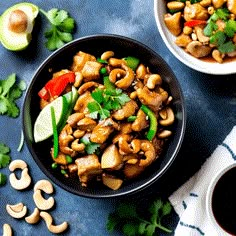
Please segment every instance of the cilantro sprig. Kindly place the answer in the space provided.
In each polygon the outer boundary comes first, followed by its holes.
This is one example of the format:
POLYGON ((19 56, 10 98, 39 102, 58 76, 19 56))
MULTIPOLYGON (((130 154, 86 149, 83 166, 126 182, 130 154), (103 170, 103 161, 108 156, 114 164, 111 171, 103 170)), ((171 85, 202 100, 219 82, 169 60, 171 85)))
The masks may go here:
POLYGON ((99 150, 100 146, 101 145, 90 141, 88 137, 84 136, 84 137, 80 139, 80 142, 84 144, 85 146, 85 150, 87 154, 93 154, 99 150))
POLYGON ((109 214, 108 219, 106 226, 108 231, 112 233, 115 229, 119 229, 127 236, 132 236, 143 235, 150 236, 154 235, 157 229, 161 230, 167 233, 171 233, 171 230, 162 225, 163 218, 171 213, 172 208, 171 204, 160 199, 156 199, 158 200, 153 201, 148 210, 148 214, 144 219, 138 211, 137 206, 129 203, 121 203, 118 207, 115 212, 109 214))
POLYGON ((17 85, 16 78, 16 74, 12 73, 14 74, 9 75, 5 80, 0 80, 0 114, 3 115, 7 115, 7 116, 15 118, 19 116, 20 111, 16 103, 16 100, 21 97, 23 92, 26 88, 26 85, 24 81, 22 79, 17 85))
POLYGON ((70 18, 68 12, 64 10, 60 10, 56 8, 53 8, 47 12, 42 9, 40 9, 40 11, 48 20, 51 26, 52 27, 45 32, 45 37, 47 38, 46 45, 47 48, 52 51, 61 47, 66 43, 67 43, 73 40, 73 36, 72 34, 74 30, 75 25, 75 21, 71 16, 70 18))
POLYGON ((225 8, 219 8, 213 13, 209 19, 205 28, 204 29, 204 34, 209 37, 210 37, 210 43, 216 45, 216 46, 221 53, 228 53, 232 52, 236 50, 236 48, 234 44, 231 40, 231 39, 234 35, 236 32, 236 22, 233 20, 229 19, 230 15, 229 9, 225 8), (225 27, 223 31, 219 29, 218 25, 217 24, 217 20, 221 20, 225 22, 225 27))
MULTIPOLYGON (((0 143, 0 168, 4 168, 9 164, 11 159, 9 155, 10 151, 10 148, 4 144, 2 143, 0 143)), ((1 173, 0 174, 0 185, 4 185, 6 182, 7 178, 5 174, 1 173)))
POLYGON ((122 92, 122 90, 117 88, 113 89, 104 89, 96 88, 91 94, 91 95, 94 100, 93 102, 89 102, 87 106, 90 113, 90 117, 94 119, 96 119, 100 118, 101 120, 105 119, 109 117, 111 111, 120 109, 126 102, 130 101, 130 99, 128 95, 122 92))

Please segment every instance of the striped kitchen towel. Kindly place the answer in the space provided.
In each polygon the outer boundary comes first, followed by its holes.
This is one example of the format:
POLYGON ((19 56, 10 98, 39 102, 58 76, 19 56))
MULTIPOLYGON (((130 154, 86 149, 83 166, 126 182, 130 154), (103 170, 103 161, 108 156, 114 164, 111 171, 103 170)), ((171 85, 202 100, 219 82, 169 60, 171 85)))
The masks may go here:
POLYGON ((180 219, 176 228, 175 232, 175 236, 218 236, 218 235, 208 219, 207 220, 206 205, 206 195, 207 189, 211 181, 219 171, 231 164, 236 160, 236 125, 225 139, 222 144, 218 146, 212 154, 205 162, 199 171, 192 177, 183 185, 169 197, 169 199, 180 219))

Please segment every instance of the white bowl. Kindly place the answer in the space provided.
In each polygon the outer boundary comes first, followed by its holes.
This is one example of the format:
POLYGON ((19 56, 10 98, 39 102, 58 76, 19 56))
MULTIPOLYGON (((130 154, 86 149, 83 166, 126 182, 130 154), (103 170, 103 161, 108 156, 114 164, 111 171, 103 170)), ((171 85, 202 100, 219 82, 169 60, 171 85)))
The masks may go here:
POLYGON ((236 73, 236 60, 231 61, 229 62, 225 62, 221 64, 216 62, 207 62, 196 58, 187 53, 181 48, 175 44, 175 36, 171 34, 165 25, 164 20, 164 15, 167 11, 166 10, 166 0, 154 0, 154 11, 157 27, 162 38, 164 42, 173 55, 183 63, 193 69, 204 73, 211 74, 220 75, 231 74, 236 73))

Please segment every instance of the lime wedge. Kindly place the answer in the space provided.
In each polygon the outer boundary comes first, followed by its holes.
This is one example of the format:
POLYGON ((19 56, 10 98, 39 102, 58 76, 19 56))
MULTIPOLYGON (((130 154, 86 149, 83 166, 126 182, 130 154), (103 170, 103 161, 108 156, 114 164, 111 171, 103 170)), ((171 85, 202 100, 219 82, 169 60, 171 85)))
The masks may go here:
POLYGON ((51 107, 53 107, 55 114, 56 125, 58 126, 62 121, 67 113, 69 105, 67 100, 64 96, 60 96, 53 101, 41 110, 35 122, 34 127, 34 138, 35 142, 40 142, 45 140, 52 136, 53 134, 52 120, 51 113, 51 107))

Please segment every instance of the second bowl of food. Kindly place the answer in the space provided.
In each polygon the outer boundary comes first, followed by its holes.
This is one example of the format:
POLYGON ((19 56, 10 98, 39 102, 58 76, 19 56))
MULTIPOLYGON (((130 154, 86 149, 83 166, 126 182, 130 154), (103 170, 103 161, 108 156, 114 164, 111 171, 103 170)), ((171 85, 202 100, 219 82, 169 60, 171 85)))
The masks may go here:
POLYGON ((175 56, 182 62, 193 69, 202 72, 210 74, 232 74, 236 72, 236 39, 235 35, 236 29, 236 23, 235 19, 236 13, 236 6, 234 1, 216 1, 200 0, 180 1, 154 0, 154 7, 155 17, 158 29, 166 45, 173 54, 175 56))
POLYGON ((78 39, 58 50, 46 59, 36 72, 26 94, 24 105, 23 118, 24 132, 29 149, 35 161, 45 174, 57 184, 68 191, 81 196, 98 198, 105 197, 121 196, 139 191, 159 179, 172 163, 178 152, 183 138, 185 126, 185 110, 184 101, 180 86, 170 68, 157 53, 141 43, 125 37, 114 35, 96 35, 78 39))

